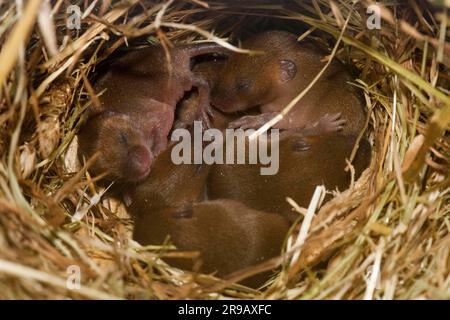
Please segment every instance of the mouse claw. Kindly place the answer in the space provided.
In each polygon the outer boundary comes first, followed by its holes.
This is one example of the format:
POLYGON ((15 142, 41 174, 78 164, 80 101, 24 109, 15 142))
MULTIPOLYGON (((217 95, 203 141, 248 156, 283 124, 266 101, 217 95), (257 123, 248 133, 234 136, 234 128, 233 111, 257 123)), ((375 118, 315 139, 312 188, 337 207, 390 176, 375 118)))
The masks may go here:
POLYGON ((302 139, 299 140, 294 142, 292 146, 292 151, 297 152, 303 152, 309 150, 311 147, 311 145, 302 139))
POLYGON ((132 195, 131 192, 124 192, 123 197, 123 201, 126 207, 130 207, 133 201, 132 199, 132 195))
POLYGON ((342 114, 340 113, 332 114, 328 114, 327 112, 316 124, 318 128, 321 133, 331 133, 338 132, 343 130, 346 124, 346 120, 341 118, 342 114))
POLYGON ((211 122, 207 113, 203 113, 205 114, 202 114, 201 119, 204 130, 208 129, 212 127, 211 122))
POLYGON ((211 120, 209 119, 213 118, 213 116, 212 107, 208 104, 205 105, 201 107, 200 108, 199 114, 198 118, 202 121, 203 129, 204 130, 211 128, 212 128, 211 120))

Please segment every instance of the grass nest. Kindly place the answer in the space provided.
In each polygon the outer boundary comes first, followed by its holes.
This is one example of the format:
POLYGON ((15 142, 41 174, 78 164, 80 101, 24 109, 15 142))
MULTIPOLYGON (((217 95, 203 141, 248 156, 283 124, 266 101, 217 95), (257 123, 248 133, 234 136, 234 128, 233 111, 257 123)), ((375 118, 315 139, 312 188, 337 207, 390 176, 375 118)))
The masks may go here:
POLYGON ((117 299, 192 299, 249 298, 274 299, 450 299, 450 179, 449 170, 450 148, 450 77, 449 2, 413 0, 405 2, 385 1, 374 9, 372 1, 331 0, 293 1, 136 1, 9 1, 0 3, 0 299, 117 299), (315 198, 306 212, 302 221, 292 229, 283 254, 257 268, 281 266, 281 270, 260 290, 254 290, 232 283, 255 268, 247 270, 224 283, 212 276, 178 270, 160 260, 172 247, 141 246, 131 239, 132 221, 119 201, 104 195, 104 190, 89 173, 88 164, 78 160, 76 134, 83 120, 83 112, 95 98, 88 80, 109 56, 130 46, 146 45, 155 41, 173 43, 211 40, 221 43, 270 29, 288 30, 329 49, 331 59, 340 59, 352 69, 355 85, 363 90, 368 111, 367 130, 373 153, 372 164, 350 188, 322 206, 315 198), (367 22, 380 16, 380 28, 370 29, 367 22), (72 28, 79 12, 80 28, 72 28))

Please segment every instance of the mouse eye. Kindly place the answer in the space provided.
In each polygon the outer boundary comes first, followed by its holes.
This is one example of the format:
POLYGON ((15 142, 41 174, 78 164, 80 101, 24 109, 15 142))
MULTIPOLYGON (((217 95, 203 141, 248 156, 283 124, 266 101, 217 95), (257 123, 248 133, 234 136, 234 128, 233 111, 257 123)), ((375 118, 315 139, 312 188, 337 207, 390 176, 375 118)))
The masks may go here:
POLYGON ((249 89, 250 87, 250 82, 248 81, 241 81, 237 83, 236 88, 237 91, 245 91, 249 89))
POLYGON ((120 143, 124 144, 128 144, 128 135, 126 133, 122 132, 120 133, 119 134, 118 139, 120 143))

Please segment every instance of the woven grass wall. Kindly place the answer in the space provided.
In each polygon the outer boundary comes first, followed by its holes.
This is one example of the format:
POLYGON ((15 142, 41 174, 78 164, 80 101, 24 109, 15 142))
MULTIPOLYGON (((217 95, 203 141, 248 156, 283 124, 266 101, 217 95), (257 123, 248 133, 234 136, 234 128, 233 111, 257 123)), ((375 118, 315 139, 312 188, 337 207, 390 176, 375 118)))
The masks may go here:
POLYGON ((450 183, 449 168, 450 146, 450 73, 449 8, 432 1, 383 1, 380 10, 380 29, 368 30, 367 21, 372 15, 367 9, 372 1, 328 0, 302 1, 113 1, 8 1, 0 6, 0 299, 60 299, 68 297, 78 299, 123 298, 127 299, 210 298, 341 299, 391 299, 450 298, 450 183), (237 39, 269 29, 283 29, 297 34, 300 42, 306 38, 329 50, 330 58, 339 59, 350 67, 355 79, 353 83, 363 91, 368 111, 367 134, 374 151, 370 168, 347 190, 337 194, 333 200, 318 208, 310 224, 300 224, 292 230, 291 239, 306 236, 306 242, 265 264, 270 267, 280 265, 282 270, 260 292, 222 281, 213 277, 174 269, 159 258, 171 248, 143 247, 131 239, 132 222, 119 200, 104 195, 105 190, 78 157, 76 134, 83 120, 83 111, 96 99, 89 84, 98 67, 107 64, 108 58, 129 46, 144 46, 157 41, 168 43, 190 42, 208 39, 221 43, 228 41, 238 46, 237 39), (81 13, 80 28, 72 28, 68 24, 77 12, 81 13), (73 288, 72 276, 80 271, 81 288, 73 288))

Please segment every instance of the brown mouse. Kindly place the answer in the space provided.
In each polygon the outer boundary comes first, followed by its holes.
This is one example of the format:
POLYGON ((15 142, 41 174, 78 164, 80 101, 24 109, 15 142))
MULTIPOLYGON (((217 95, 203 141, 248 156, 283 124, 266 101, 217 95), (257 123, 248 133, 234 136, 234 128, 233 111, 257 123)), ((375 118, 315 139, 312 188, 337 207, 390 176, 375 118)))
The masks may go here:
MULTIPOLYGON (((173 208, 154 211, 147 207, 147 202, 133 202, 132 211, 137 215, 133 238, 143 245, 162 245, 169 235, 171 241, 180 251, 199 251, 202 263, 199 270, 204 273, 213 273, 220 278, 240 270, 260 263, 268 259, 281 254, 282 246, 289 229, 288 220, 277 214, 268 213, 248 208, 240 202, 231 200, 216 200, 196 203, 188 214, 181 215, 173 208)), ((264 272, 240 282, 245 285, 256 288, 264 284, 272 272, 264 272)), ((193 265, 192 260, 177 258, 166 259, 171 265, 186 269, 192 269, 193 265)))
POLYGON ((134 204, 136 203, 140 206, 145 203, 145 208, 150 211, 154 211, 171 208, 175 209, 182 215, 184 211, 190 211, 194 202, 205 200, 205 190, 207 178, 211 167, 209 165, 183 164, 174 164, 173 154, 177 155, 173 148, 177 145, 173 143, 157 157, 151 171, 145 180, 141 183, 133 188, 130 194, 133 205, 130 212, 136 212, 134 204))
MULTIPOLYGON (((350 172, 345 172, 346 160, 350 156, 356 140, 355 136, 332 135, 328 136, 305 136, 297 132, 285 132, 280 138, 279 145, 278 172, 273 175, 261 175, 260 167, 267 167, 260 164, 244 164, 216 164, 210 169, 208 184, 208 194, 211 199, 220 199, 224 198, 237 200, 254 209, 288 215, 292 208, 285 198, 290 197, 299 205, 307 208, 317 185, 325 185, 328 191, 338 188, 341 192, 349 186, 351 179, 350 172)), ((355 170, 355 178, 359 177, 363 170, 369 165, 371 149, 369 144, 366 140, 362 140, 353 163, 355 170)))
MULTIPOLYGON (((194 90, 186 97, 180 101, 176 111, 177 119, 174 126, 176 128, 189 127, 197 118, 197 110, 199 102, 199 97, 198 90, 194 90)), ((210 88, 214 87, 220 78, 222 70, 226 63, 226 59, 221 57, 216 57, 211 59, 198 62, 192 68, 193 73, 198 77, 206 80, 210 88)), ((227 128, 229 123, 241 117, 239 114, 226 114, 215 108, 211 108, 210 110, 211 127, 223 130, 227 128)))
MULTIPOLYGON (((278 214, 267 213, 251 209, 236 201, 228 200, 206 201, 206 182, 211 165, 173 164, 172 151, 175 145, 171 145, 157 157, 151 172, 143 182, 136 186, 131 194, 131 204, 129 210, 135 220, 134 239, 144 245, 151 244, 162 245, 168 236, 178 249, 184 251, 200 251, 203 264, 200 270, 205 273, 216 273, 220 278, 233 272, 252 265, 279 254, 290 224, 286 218, 278 214)), ((256 287, 266 281, 270 273, 263 273, 246 280, 242 283, 256 287)), ((180 259, 169 259, 170 263, 181 268, 192 269, 192 260, 180 259)))
POLYGON ((94 164, 92 168, 94 172, 99 173, 107 172, 110 179, 117 179, 123 182, 137 182, 142 180, 148 175, 155 156, 159 150, 163 150, 166 144, 167 136, 153 123, 160 120, 158 115, 164 116, 163 112, 153 112, 141 107, 141 113, 136 108, 133 112, 123 113, 109 111, 100 113, 94 116, 88 121, 84 125, 81 132, 78 137, 83 156, 89 157, 99 151, 101 155, 94 164), (153 145, 159 141, 160 145, 153 145), (146 117, 147 121, 143 121, 146 117))
MULTIPOLYGON (((212 90, 211 96, 212 104, 217 108, 228 113, 247 110, 253 107, 259 107, 260 114, 255 116, 246 116, 230 124, 231 127, 252 128, 258 128, 276 115, 295 97, 306 88, 323 67, 326 54, 310 43, 298 43, 296 35, 283 31, 268 31, 254 36, 242 42, 242 47, 263 53, 256 55, 239 54, 234 52, 230 53, 220 77, 212 90)), ((286 129, 303 129, 312 134, 333 133, 340 130, 343 135, 358 135, 364 126, 366 116, 361 98, 355 88, 347 82, 353 80, 340 62, 333 60, 325 72, 318 81, 282 120, 276 124, 273 128, 286 129), (331 121, 325 126, 314 126, 327 114, 331 121)))
POLYGON ((107 72, 101 76, 94 86, 96 92, 104 91, 100 98, 100 106, 90 108, 87 112, 88 120, 79 135, 81 151, 85 156, 90 157, 96 152, 100 150, 100 156, 92 169, 97 173, 109 172, 109 179, 127 182, 135 182, 144 179, 149 173, 154 158, 167 146, 169 133, 173 124, 176 105, 186 92, 196 86, 199 97, 195 115, 208 125, 209 91, 208 82, 191 71, 191 59, 201 55, 223 52, 225 49, 215 44, 206 43, 200 44, 179 46, 170 50, 170 65, 167 60, 166 53, 161 46, 154 46, 131 52, 111 64, 107 72), (113 151, 113 147, 119 150, 113 151))

